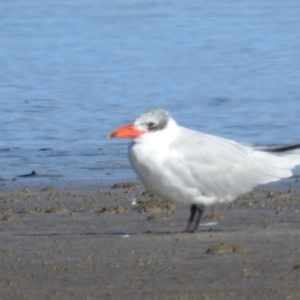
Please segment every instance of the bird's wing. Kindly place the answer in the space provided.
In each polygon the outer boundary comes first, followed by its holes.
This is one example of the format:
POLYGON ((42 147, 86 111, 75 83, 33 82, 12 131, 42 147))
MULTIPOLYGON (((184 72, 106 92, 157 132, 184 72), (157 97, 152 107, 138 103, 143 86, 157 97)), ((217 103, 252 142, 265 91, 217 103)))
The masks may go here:
POLYGON ((189 187, 197 187, 200 192, 204 195, 217 198, 221 201, 232 200, 241 194, 250 190, 257 185, 278 180, 284 177, 289 177, 291 174, 290 170, 293 166, 287 159, 268 153, 256 150, 250 147, 225 139, 191 130, 183 127, 179 127, 179 133, 177 137, 171 145, 169 154, 165 160, 166 167, 171 168, 173 173, 181 175, 176 177, 179 184, 183 184, 189 187))

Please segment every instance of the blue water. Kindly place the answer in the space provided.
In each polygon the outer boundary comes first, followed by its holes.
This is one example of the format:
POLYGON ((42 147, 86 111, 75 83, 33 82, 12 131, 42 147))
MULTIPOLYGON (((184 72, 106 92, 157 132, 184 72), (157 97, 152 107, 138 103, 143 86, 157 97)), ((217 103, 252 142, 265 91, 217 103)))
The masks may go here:
POLYGON ((9 180, 18 175, 35 171, 39 174, 63 175, 64 180, 79 180, 104 184, 110 180, 135 179, 126 157, 127 141, 106 140, 106 135, 115 128, 132 121, 139 114, 152 107, 163 107, 170 110, 174 118, 182 125, 232 139, 257 145, 300 143, 300 1, 294 1, 203 1, 154 1, 146 0, 110 1, 86 0, 58 1, 16 0, 0 2, 0 102, 1 106, 0 177, 9 180))

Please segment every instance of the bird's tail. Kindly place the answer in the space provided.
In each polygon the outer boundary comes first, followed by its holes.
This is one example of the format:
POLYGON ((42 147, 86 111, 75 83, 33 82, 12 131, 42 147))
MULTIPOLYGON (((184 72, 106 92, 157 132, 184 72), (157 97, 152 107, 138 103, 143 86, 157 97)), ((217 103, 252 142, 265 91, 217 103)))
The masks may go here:
POLYGON ((300 165, 300 144, 293 144, 295 145, 281 146, 275 147, 271 147, 263 149, 263 151, 271 153, 277 156, 281 156, 286 158, 291 161, 293 165, 292 168, 297 167, 295 166, 300 165))
POLYGON ((276 181, 282 178, 287 178, 293 176, 292 170, 298 165, 300 165, 300 144, 295 144, 295 145, 260 148, 262 161, 261 161, 265 168, 265 172, 271 177, 274 179, 269 181, 276 181), (268 156, 267 153, 273 154, 268 156), (265 152, 265 155, 262 153, 265 152))
POLYGON ((299 153, 300 155, 300 144, 294 144, 296 145, 282 146, 273 147, 263 148, 261 149, 262 151, 274 153, 287 153, 294 154, 299 153))

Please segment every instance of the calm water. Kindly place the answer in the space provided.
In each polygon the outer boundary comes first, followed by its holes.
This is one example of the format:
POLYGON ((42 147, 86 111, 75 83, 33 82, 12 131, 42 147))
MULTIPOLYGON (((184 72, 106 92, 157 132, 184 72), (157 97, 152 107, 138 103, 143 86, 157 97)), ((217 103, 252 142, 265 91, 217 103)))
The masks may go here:
POLYGON ((151 1, 147 0, 109 1, 52 1, 16 0, 0 2, 0 100, 1 108, 0 177, 10 180, 17 175, 35 171, 39 174, 64 175, 63 179, 54 177, 50 180, 78 180, 103 184, 121 179, 135 179, 127 160, 127 141, 106 140, 106 135, 116 127, 130 122, 139 114, 152 107, 163 107, 169 109, 178 123, 199 130, 258 145, 300 143, 300 1, 212 1, 151 1))

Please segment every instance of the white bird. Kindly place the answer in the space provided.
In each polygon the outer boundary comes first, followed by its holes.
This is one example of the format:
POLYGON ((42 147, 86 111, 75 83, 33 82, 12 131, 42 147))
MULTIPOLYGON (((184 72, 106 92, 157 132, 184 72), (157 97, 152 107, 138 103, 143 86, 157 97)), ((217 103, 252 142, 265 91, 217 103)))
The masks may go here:
POLYGON ((162 199, 180 203, 191 204, 191 212, 186 231, 193 232, 197 230, 204 210, 204 206, 219 203, 233 201, 240 195, 251 190, 258 185, 276 181, 292 176, 292 169, 300 163, 300 154, 295 150, 300 148, 300 144, 283 147, 259 149, 238 143, 234 141, 203 133, 179 126, 166 110, 160 109, 153 109, 136 118, 133 124, 120 127, 111 133, 107 138, 133 138, 128 150, 129 159, 132 167, 139 177, 146 188, 162 199))

